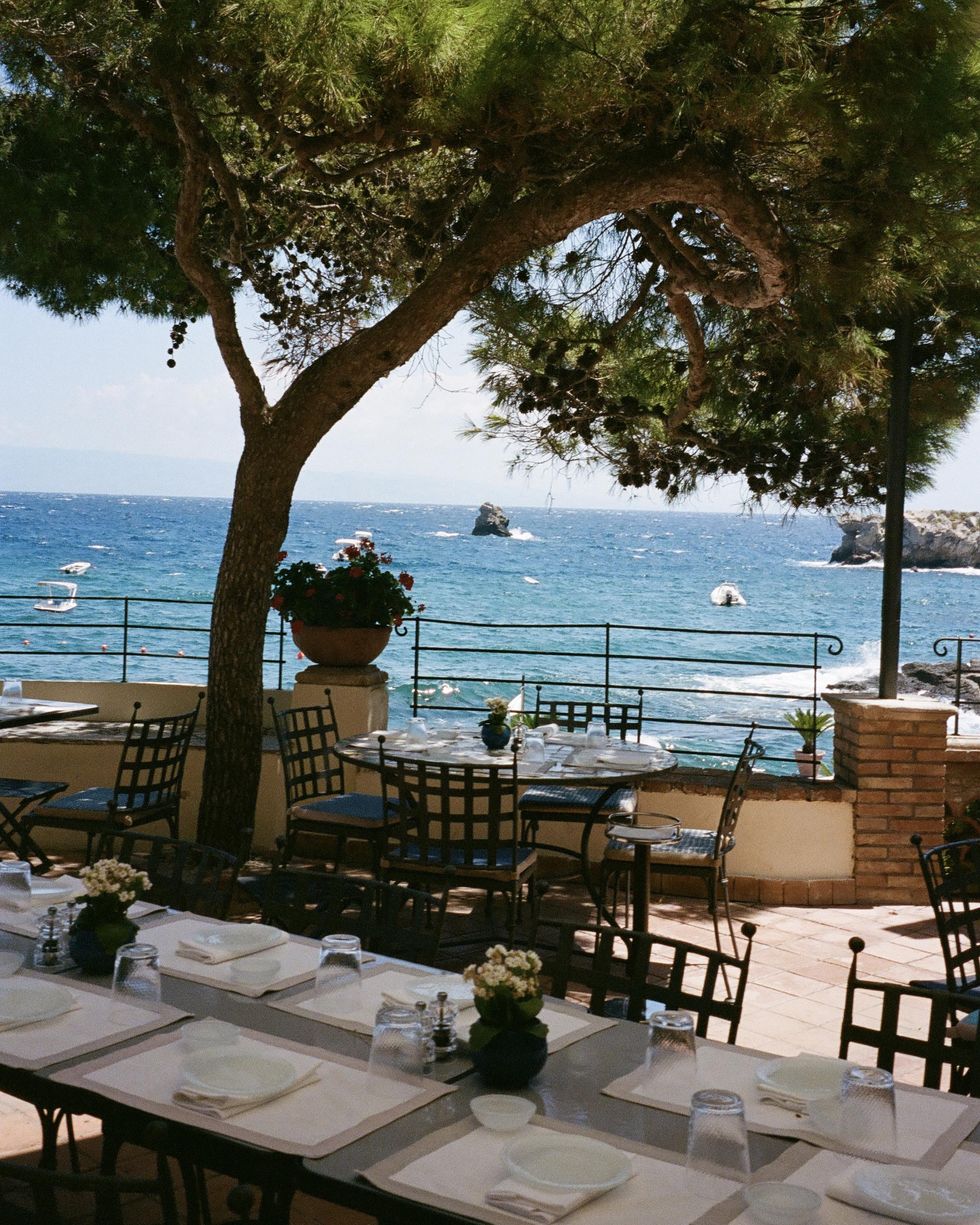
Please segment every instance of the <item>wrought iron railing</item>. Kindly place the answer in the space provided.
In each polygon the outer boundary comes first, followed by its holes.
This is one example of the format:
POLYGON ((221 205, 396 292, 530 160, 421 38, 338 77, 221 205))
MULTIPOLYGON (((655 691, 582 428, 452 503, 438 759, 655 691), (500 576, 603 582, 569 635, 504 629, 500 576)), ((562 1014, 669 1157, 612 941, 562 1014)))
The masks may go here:
POLYGON ((954 720, 954 734, 960 734, 960 715, 963 710, 974 710, 980 713, 980 687, 977 682, 968 679, 967 673, 980 673, 980 640, 973 634, 965 636, 952 636, 938 638, 933 644, 933 651, 937 656, 944 657, 949 655, 950 649, 946 644, 955 644, 952 679, 954 692, 952 701, 956 708, 956 714, 954 720), (964 647, 978 652, 978 657, 971 656, 964 662, 964 647))
POLYGON ((786 746, 794 735, 782 717, 789 702, 818 713, 822 657, 841 655, 843 642, 830 634, 591 623, 552 624, 461 622, 421 617, 416 619, 413 652, 413 712, 440 712, 440 718, 483 709, 484 695, 522 696, 528 710, 533 710, 535 689, 540 685, 547 695, 622 702, 639 693, 643 699, 643 725, 653 733, 667 736, 678 753, 700 759, 732 759, 749 727, 776 733, 767 763, 794 761, 786 746), (753 685, 752 678, 774 669, 766 689, 753 685))

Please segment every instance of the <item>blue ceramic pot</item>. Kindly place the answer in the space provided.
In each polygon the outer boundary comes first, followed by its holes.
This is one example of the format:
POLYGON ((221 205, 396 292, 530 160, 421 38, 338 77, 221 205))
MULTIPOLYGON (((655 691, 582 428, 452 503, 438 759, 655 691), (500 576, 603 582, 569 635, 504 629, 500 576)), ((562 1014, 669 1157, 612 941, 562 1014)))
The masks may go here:
POLYGON ((546 1038, 534 1035, 525 1030, 505 1030, 494 1036, 484 1047, 471 1052, 473 1063, 482 1080, 489 1086, 501 1089, 517 1089, 525 1087, 544 1066, 548 1055, 546 1038))
POLYGON ((108 975, 113 974, 116 952, 121 945, 134 942, 139 930, 136 924, 125 918, 116 922, 101 923, 93 928, 76 927, 69 939, 69 953, 81 971, 95 975, 108 975))
POLYGON ((482 740, 489 751, 504 749, 511 738, 511 729, 507 726, 494 725, 488 722, 481 722, 480 727, 482 740))

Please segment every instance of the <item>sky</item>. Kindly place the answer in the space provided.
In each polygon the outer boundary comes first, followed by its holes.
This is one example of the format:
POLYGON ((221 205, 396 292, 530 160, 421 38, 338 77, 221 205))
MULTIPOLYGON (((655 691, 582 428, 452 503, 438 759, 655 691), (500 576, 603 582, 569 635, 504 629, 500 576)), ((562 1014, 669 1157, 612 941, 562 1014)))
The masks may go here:
MULTIPOLYGON (((0 489, 57 492, 230 496, 241 439, 235 397, 206 321, 192 324, 173 370, 166 368, 169 326, 108 312, 96 320, 81 322, 54 318, 34 305, 0 291, 0 489)), ((507 508, 539 506, 664 508, 656 491, 629 494, 617 488, 609 474, 540 469, 529 475, 508 472, 510 453, 505 443, 459 438, 469 419, 480 421, 490 399, 479 390, 479 374, 464 361, 465 326, 460 321, 435 347, 376 386, 318 446, 299 479, 296 499, 451 503, 476 506, 487 500, 507 508)), ((953 454, 937 468, 933 489, 908 500, 910 507, 979 510, 980 414, 976 414, 953 454)), ((676 505, 682 510, 739 511, 745 492, 734 480, 676 505)), ((262 356, 256 338, 252 357, 262 356)))

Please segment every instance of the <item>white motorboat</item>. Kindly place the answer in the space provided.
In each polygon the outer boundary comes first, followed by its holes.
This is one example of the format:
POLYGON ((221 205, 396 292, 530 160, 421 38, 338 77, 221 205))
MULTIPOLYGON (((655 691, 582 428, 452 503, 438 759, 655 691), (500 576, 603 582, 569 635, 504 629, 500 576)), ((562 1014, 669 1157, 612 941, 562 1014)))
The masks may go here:
POLYGON ((47 597, 35 603, 34 608, 39 611, 53 613, 66 613, 77 607, 76 597, 78 588, 76 583, 57 581, 38 581, 37 586, 47 591, 47 597))
POLYGON ((60 572, 75 575, 81 575, 86 573, 91 567, 93 563, 86 561, 75 561, 59 567, 60 572))
POLYGON ((709 599, 712 604, 718 606, 744 606, 748 603, 737 586, 730 582, 723 582, 710 591, 709 599))

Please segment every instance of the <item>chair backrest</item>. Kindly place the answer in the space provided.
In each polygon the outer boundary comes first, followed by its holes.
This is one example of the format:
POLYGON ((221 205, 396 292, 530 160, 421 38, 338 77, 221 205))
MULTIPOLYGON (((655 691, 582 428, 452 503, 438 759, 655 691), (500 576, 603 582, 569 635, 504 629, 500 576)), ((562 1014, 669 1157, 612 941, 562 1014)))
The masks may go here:
POLYGON ((638 698, 635 703, 608 702, 599 700, 571 699, 543 697, 541 685, 536 685, 535 720, 537 724, 557 723, 564 731, 584 731, 593 720, 605 722, 609 736, 617 736, 623 740, 631 739, 639 742, 642 731, 643 709, 643 689, 637 689, 638 698))
POLYGON ((296 934, 319 939, 328 934, 340 932, 357 935, 366 950, 423 964, 436 965, 449 891, 439 897, 427 892, 397 884, 302 869, 275 867, 268 880, 264 898, 262 922, 296 934))
POLYGON ((155 1176, 136 1177, 62 1172, 2 1159, 0 1163, 0 1220, 42 1222, 46 1225, 68 1225, 79 1220, 115 1221, 123 1219, 119 1212, 124 1205, 148 1225, 181 1225, 169 1164, 161 1151, 166 1135, 166 1125, 155 1121, 133 1142, 153 1148, 156 1154, 155 1176), (91 1207, 84 1211, 79 1197, 86 1197, 91 1207), (147 1197, 153 1197, 153 1210, 147 1210, 147 1197))
POLYGON ((224 918, 228 911, 240 869, 250 847, 252 828, 242 830, 239 854, 235 854, 194 842, 134 832, 103 834, 98 850, 98 858, 113 856, 146 872, 150 876, 151 888, 146 896, 148 900, 173 908, 211 917, 224 918))
POLYGON ((915 834, 910 840, 917 850, 919 862, 935 917, 945 963, 947 986, 950 991, 965 990, 980 987, 980 839, 968 839, 942 844, 923 851, 921 835, 915 834))
POLYGON ((112 807, 118 810, 134 810, 148 808, 178 809, 183 776, 188 750, 204 694, 200 691, 195 710, 180 715, 141 720, 137 718, 141 703, 135 701, 115 780, 112 807))
POLYGON ((754 739, 755 724, 746 738, 730 779, 723 804, 716 834, 715 849, 715 857, 718 858, 726 852, 734 838, 735 829, 755 764, 765 753, 765 748, 754 739))
POLYGON ((512 751, 499 766, 450 765, 390 756, 384 752, 384 738, 379 739, 381 781, 385 804, 398 811, 398 820, 390 825, 389 848, 397 847, 400 860, 431 868, 449 867, 458 872, 512 868, 516 864, 518 840, 517 798, 517 757, 512 751))
POLYGON ((949 1031, 958 1014, 969 1011, 973 1005, 961 995, 951 992, 859 979, 857 970, 858 956, 866 946, 860 937, 852 937, 849 942, 852 958, 847 984, 839 1052, 841 1059, 847 1058, 851 1043, 875 1049, 877 1066, 890 1071, 894 1070, 896 1056, 912 1056, 923 1063, 922 1085, 940 1089, 944 1067, 950 1067, 948 1090, 980 1098, 980 1025, 975 1026, 972 1038, 954 1037, 949 1031), (877 1027, 870 1022, 869 1007, 873 1002, 877 1004, 879 1020, 877 1027), (925 1008, 929 1011, 925 1038, 922 1033, 925 1008), (903 1017, 903 1004, 909 1005, 903 1017))
POLYGON ((282 764, 287 808, 317 797, 342 794, 345 790, 343 765, 332 751, 339 738, 335 713, 330 690, 325 688, 323 705, 276 710, 274 699, 269 698, 282 764))
POLYGON ((589 991, 589 1011, 602 1016, 612 998, 625 998, 627 1020, 642 1021, 651 1000, 671 1009, 684 1009, 695 1015, 697 1035, 707 1037, 709 1022, 714 1018, 727 1023, 726 1042, 736 1041, 747 982, 755 925, 746 922, 740 930, 747 939, 742 957, 657 935, 596 925, 580 926, 573 923, 540 922, 532 935, 550 982, 550 994, 565 999, 571 985, 580 984, 589 991), (734 992, 730 994, 725 975, 735 980, 734 992), (554 941, 558 937, 554 953, 548 948, 554 941))

